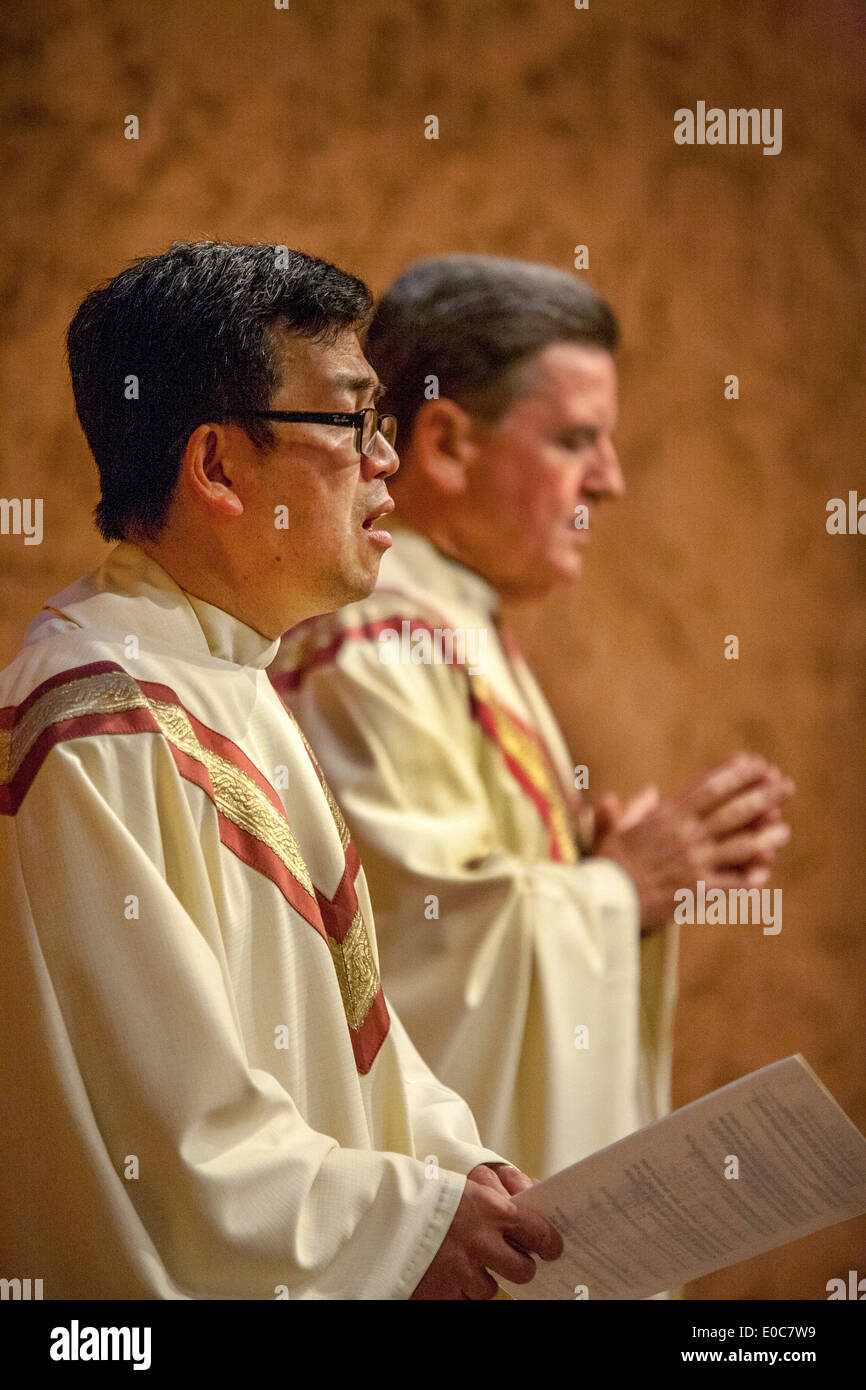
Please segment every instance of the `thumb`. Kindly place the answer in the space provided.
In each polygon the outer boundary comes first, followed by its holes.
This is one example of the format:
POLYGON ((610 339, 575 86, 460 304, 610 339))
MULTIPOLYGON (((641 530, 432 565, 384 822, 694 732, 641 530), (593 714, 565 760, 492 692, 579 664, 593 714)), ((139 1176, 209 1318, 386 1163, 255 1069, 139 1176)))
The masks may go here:
POLYGON ((618 825, 619 830, 628 829, 637 824, 659 804, 660 798, 658 788, 654 785, 648 785, 627 803, 618 825))

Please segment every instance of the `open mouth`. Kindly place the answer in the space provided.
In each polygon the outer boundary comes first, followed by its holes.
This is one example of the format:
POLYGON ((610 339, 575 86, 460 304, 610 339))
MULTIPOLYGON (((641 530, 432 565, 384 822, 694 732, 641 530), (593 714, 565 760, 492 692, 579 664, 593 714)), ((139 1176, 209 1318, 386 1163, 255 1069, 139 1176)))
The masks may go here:
POLYGON ((393 499, 389 499, 382 506, 381 510, 376 513, 369 516, 362 521, 362 528, 368 531, 378 529, 377 524, 390 514, 394 509, 394 504, 393 499))

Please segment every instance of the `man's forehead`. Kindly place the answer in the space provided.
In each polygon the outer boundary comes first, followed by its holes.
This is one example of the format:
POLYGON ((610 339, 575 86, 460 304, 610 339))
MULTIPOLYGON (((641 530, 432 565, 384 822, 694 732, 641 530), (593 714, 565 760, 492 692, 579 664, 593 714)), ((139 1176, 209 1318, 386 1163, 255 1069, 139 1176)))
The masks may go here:
POLYGON ((315 340, 295 334, 281 333, 279 341, 280 354, 287 378, 302 379, 332 388, 336 393, 360 394, 378 388, 378 377, 364 355, 356 332, 349 330, 332 339, 315 340))
POLYGON ((533 360, 531 366, 535 386, 548 390, 612 385, 616 383, 616 369, 613 357, 606 349, 593 345, 563 341, 550 344, 539 352, 533 360))
POLYGON ((555 342, 541 350, 526 366, 518 405, 532 404, 559 412, 589 404, 615 404, 617 379, 614 359, 606 349, 591 345, 568 342, 555 342))

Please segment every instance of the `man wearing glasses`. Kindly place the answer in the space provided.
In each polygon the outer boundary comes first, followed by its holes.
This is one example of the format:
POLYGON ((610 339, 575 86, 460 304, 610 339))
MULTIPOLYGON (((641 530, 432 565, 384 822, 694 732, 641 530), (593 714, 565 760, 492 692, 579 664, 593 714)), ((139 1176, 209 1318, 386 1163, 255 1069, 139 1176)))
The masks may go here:
POLYGON ((0 950, 2 1267, 42 1279, 45 1298, 490 1298, 497 1290, 490 1272, 523 1282, 535 1273, 530 1251, 551 1259, 562 1249, 558 1233, 511 1201, 531 1181, 481 1145, 470 1111, 421 1061, 381 991, 367 882, 342 816, 309 749, 265 675, 285 628, 369 593, 390 538, 378 523, 392 508, 386 483, 396 468, 393 419, 377 415, 378 382, 357 342, 371 302, 363 283, 322 261, 276 247, 194 243, 143 259, 85 298, 68 332, 69 359, 78 414, 100 471, 99 531, 117 544, 99 570, 53 598, 31 623, 24 648, 0 678, 4 762, 0 792, 0 846, 7 911, 0 950))

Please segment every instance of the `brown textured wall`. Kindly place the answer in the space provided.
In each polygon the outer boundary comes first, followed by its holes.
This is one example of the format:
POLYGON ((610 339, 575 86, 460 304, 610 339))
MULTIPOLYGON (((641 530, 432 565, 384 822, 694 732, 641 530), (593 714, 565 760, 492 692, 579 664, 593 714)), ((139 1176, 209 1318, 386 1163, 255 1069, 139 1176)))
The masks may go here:
MULTIPOLYGON (((862 659, 866 627, 865 538, 826 535, 825 501, 864 483, 855 413, 863 397, 862 264, 854 236, 862 227, 866 169, 854 131, 862 108, 863 9, 852 2, 594 0, 581 12, 564 0, 293 0, 287 12, 264 0, 55 0, 3 14, 2 178, 7 204, 2 320, 2 495, 45 498, 45 541, 38 547, 0 535, 5 601, 0 619, 0 660, 8 660, 37 604, 99 558, 103 549, 88 523, 96 485, 74 418, 62 360, 63 329, 84 291, 137 255, 201 235, 282 242, 334 258, 380 288, 412 258, 445 250, 489 251, 570 265, 575 243, 590 245, 590 277, 615 305, 625 326, 621 443, 631 494, 598 525, 582 583, 517 621, 594 791, 673 782, 744 744, 769 754, 798 779, 793 845, 783 856, 784 931, 774 938, 748 928, 685 927, 675 1095, 679 1104, 772 1059, 800 1049, 862 1127, 866 1125, 863 1049, 864 916, 862 659), (672 111, 699 101, 783 109, 783 153, 767 158, 756 147, 676 147, 672 111), (723 661, 723 637, 739 635, 740 661, 723 661), (723 377, 739 375, 740 401, 723 399, 723 377), (140 117, 139 142, 122 138, 127 114, 140 117), (427 114, 440 117, 439 142, 422 138, 427 114)), ((866 1266, 866 1225, 852 1222, 695 1286, 694 1297, 820 1298, 828 1277, 866 1266)))

